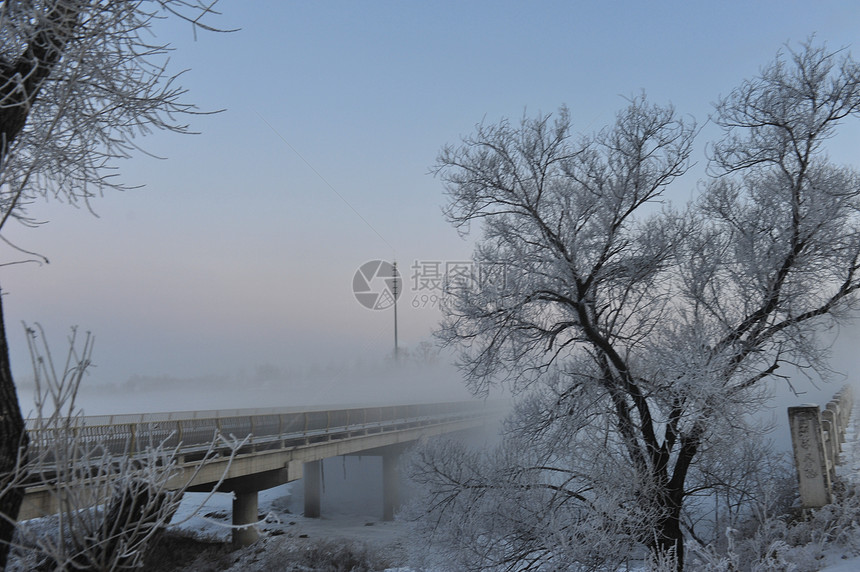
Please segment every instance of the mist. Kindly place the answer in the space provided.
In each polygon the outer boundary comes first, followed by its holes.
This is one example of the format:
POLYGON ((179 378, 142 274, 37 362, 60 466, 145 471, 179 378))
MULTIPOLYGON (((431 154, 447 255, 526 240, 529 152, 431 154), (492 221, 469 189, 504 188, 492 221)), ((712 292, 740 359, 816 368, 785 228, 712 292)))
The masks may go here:
MULTIPOLYGON (((118 383, 83 383, 77 401, 78 406, 85 415, 284 407, 321 406, 333 407, 407 404, 469 400, 473 398, 465 388, 460 374, 453 366, 441 361, 422 361, 406 357, 396 362, 391 358, 368 361, 343 361, 334 356, 328 363, 317 362, 306 366, 283 367, 271 364, 261 364, 250 368, 240 367, 233 372, 220 374, 208 373, 184 377, 169 375, 134 375, 118 383)), ((18 388, 19 399, 26 416, 32 408, 35 386, 31 375, 19 377, 18 388)))

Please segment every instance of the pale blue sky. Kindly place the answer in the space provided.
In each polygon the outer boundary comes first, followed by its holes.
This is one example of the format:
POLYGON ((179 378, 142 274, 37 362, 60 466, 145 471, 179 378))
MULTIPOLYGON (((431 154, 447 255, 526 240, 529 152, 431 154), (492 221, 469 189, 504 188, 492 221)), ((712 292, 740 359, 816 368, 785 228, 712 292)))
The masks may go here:
MULTIPOLYGON (((174 69, 190 68, 182 80, 201 109, 226 109, 223 113, 193 119, 198 136, 153 135, 142 144, 167 160, 139 157, 120 165, 125 182, 146 187, 93 201, 100 218, 62 205, 38 205, 33 213, 51 222, 35 230, 15 229, 9 233, 21 246, 49 257, 51 264, 4 266, 2 279, 16 373, 28 372, 19 321, 40 321, 59 343, 70 324, 94 331, 97 341, 92 382, 121 382, 133 375, 228 373, 267 362, 284 367, 330 360, 380 359, 391 350, 391 314, 361 308, 351 293, 352 275, 364 261, 396 256, 407 275, 411 262, 467 260, 471 249, 441 217, 442 187, 428 172, 440 147, 470 132, 476 123, 568 106, 580 131, 597 130, 610 121, 627 96, 644 90, 653 102, 673 102, 679 111, 705 123, 713 102, 770 60, 786 41, 800 42, 813 33, 832 48, 847 46, 860 53, 860 6, 855 1, 663 2, 254 2, 224 0, 214 25, 241 30, 231 34, 199 33, 195 42, 187 24, 160 25, 159 38, 175 44, 174 69)), ((433 309, 410 309, 415 292, 405 291, 400 303, 400 335, 405 347, 427 338, 440 315, 433 309)), ((854 125, 832 146, 833 157, 857 163, 860 130, 854 125)), ((681 202, 693 195, 696 179, 688 176, 671 194, 681 202)), ((696 156, 703 166, 705 144, 712 130, 703 130, 696 156)), ((1 253, 5 262, 21 258, 8 248, 1 253)))

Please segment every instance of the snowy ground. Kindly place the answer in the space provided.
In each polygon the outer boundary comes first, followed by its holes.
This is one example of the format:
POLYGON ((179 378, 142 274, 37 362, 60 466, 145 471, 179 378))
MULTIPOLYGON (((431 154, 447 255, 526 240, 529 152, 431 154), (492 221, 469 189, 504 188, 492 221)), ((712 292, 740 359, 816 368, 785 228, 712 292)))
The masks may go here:
MULTIPOLYGON (((270 563, 278 559, 278 554, 302 549, 306 546, 319 541, 346 541, 364 544, 387 555, 393 562, 403 562, 406 557, 405 544, 409 534, 409 524, 402 522, 384 522, 376 515, 346 514, 323 510, 323 518, 304 518, 301 514, 300 481, 260 492, 258 498, 260 540, 253 546, 233 552, 234 565, 228 570, 245 571, 269 569, 270 563)), ((232 532, 230 526, 232 507, 232 493, 217 493, 210 496, 204 493, 188 493, 185 497, 179 510, 174 518, 175 528, 193 533, 200 538, 229 542, 232 532)))
MULTIPOLYGON (((305 518, 300 515, 301 508, 290 490, 301 483, 292 483, 259 492, 258 506, 261 522, 258 529, 262 538, 284 536, 291 538, 321 539, 326 538, 348 538, 374 544, 384 544, 398 541, 401 534, 407 529, 403 523, 381 521, 378 516, 347 514, 324 514, 322 518, 305 518)), ((173 520, 177 528, 194 532, 208 538, 229 540, 232 533, 230 526, 232 510, 232 493, 215 493, 206 501, 207 493, 187 493, 173 520), (194 516, 195 507, 201 507, 194 516)))
MULTIPOLYGON (((351 458, 348 481, 346 464, 341 474, 330 466, 325 480, 327 487, 323 497, 322 510, 323 517, 314 519, 300 516, 303 509, 302 486, 301 480, 263 491, 258 494, 258 507, 260 539, 251 546, 236 550, 230 549, 233 493, 186 493, 170 527, 171 532, 185 533, 201 542, 195 550, 197 559, 181 565, 188 572, 223 570, 238 572, 253 572, 285 570, 285 562, 294 562, 303 552, 326 550, 331 553, 340 550, 353 550, 347 554, 361 554, 365 551, 374 557, 372 561, 390 563, 393 567, 378 566, 377 570, 406 571, 397 567, 407 561, 406 542, 409 536, 409 524, 404 522, 385 522, 381 520, 381 493, 361 483, 362 471, 372 474, 377 467, 368 459, 351 458), (350 493, 357 498, 352 502, 344 499, 350 493), (345 490, 344 482, 348 483, 351 490, 345 490)), ((28 521, 28 525, 36 535, 40 529, 53 531, 57 524, 53 517, 28 521)), ((28 561, 18 561, 13 558, 8 569, 23 572, 33 564, 28 561)), ((175 556, 169 548, 162 547, 163 553, 175 556)), ((172 567, 186 561, 171 559, 172 567)))

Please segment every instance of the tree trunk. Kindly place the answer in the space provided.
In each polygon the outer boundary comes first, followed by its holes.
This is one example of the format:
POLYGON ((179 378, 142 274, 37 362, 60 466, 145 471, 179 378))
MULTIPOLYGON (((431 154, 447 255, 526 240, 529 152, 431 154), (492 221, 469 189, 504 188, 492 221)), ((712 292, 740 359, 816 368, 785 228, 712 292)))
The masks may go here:
POLYGON ((698 448, 697 440, 691 438, 681 449, 675 467, 674 478, 664 485, 656 501, 659 516, 655 529, 656 538, 652 548, 655 558, 670 562, 674 561, 676 572, 683 572, 685 563, 685 540, 681 527, 681 513, 685 496, 683 484, 690 464, 698 448))
POLYGON ((0 571, 5 568, 19 510, 23 497, 23 488, 15 484, 7 489, 7 485, 20 474, 19 458, 22 464, 26 457, 28 440, 11 371, 7 339, 4 322, 2 303, 3 296, 0 291, 0 571))
POLYGON ((672 558, 675 562, 675 571, 683 572, 685 562, 684 537, 681 528, 681 512, 685 496, 685 482, 690 467, 698 452, 705 425, 699 421, 689 433, 681 437, 681 444, 672 474, 672 478, 660 487, 662 491, 656 500, 660 515, 656 526, 655 555, 662 558, 672 558))
POLYGON ((680 506, 668 508, 668 514, 659 521, 657 527, 657 537, 655 547, 655 557, 668 561, 674 561, 676 566, 675 568, 677 572, 682 572, 684 568, 684 538, 680 524, 680 506))
MULTIPOLYGON (((12 144, 26 124, 29 112, 41 90, 44 82, 61 58, 78 25, 83 4, 60 2, 51 6, 30 39, 24 51, 15 62, 0 58, 0 98, 4 103, 0 116, 0 165, 5 165, 6 156, 12 144)), ((2 306, 2 292, 0 292, 0 570, 5 570, 16 521, 23 496, 23 488, 17 486, 7 487, 25 461, 28 441, 12 376, 2 306)), ((0 217, 0 227, 18 205, 16 196, 7 210, 0 217)))

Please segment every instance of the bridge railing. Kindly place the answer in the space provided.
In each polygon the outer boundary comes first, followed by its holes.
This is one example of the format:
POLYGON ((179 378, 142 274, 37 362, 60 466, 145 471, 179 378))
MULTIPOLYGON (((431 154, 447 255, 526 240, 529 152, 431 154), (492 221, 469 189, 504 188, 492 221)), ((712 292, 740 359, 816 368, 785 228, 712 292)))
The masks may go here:
POLYGON ((78 443, 99 444, 109 453, 132 455, 150 446, 161 445, 168 449, 194 449, 210 445, 216 433, 243 439, 251 435, 250 443, 316 436, 330 436, 335 433, 353 433, 361 431, 385 430, 405 424, 437 423, 486 414, 489 408, 482 403, 466 402, 436 403, 332 409, 297 410, 293 408, 282 409, 211 411, 209 416, 201 417, 195 412, 141 414, 137 415, 89 416, 78 417, 67 427, 39 426, 38 420, 27 420, 31 446, 31 456, 49 455, 52 442, 74 438, 78 443))

